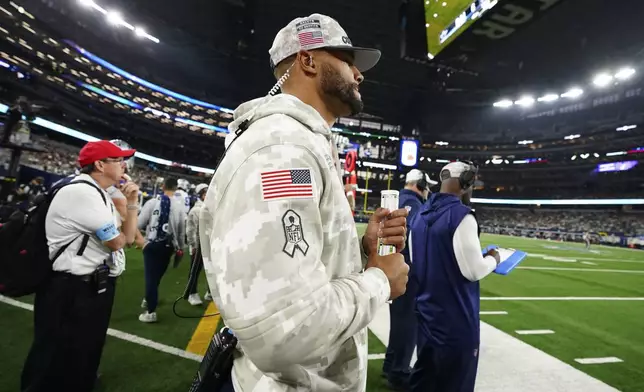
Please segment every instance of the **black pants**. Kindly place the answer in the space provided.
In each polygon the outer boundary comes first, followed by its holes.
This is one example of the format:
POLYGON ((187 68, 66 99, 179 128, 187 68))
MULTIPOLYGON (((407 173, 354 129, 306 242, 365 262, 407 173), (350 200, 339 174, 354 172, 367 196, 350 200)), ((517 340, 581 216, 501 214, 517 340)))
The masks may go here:
POLYGON ((49 281, 36 293, 34 309, 34 340, 23 368, 21 379, 21 392, 55 391, 86 392, 92 391, 95 382, 113 306, 115 290, 115 279, 110 277, 106 292, 99 294, 91 283, 84 281, 79 277, 61 273, 54 273, 49 281))
POLYGON ((191 265, 189 275, 188 294, 194 294, 198 293, 198 282, 199 276, 203 268, 203 260, 201 252, 199 248, 196 248, 191 258, 191 265))
POLYGON ((413 369, 411 377, 411 392, 474 392, 477 371, 479 352, 478 347, 469 349, 450 347, 434 347, 426 345, 422 347, 418 347, 418 359, 413 369))
POLYGON ((148 243, 143 250, 145 277, 145 296, 147 304, 147 308, 150 313, 155 312, 158 304, 158 287, 167 269, 174 251, 173 247, 165 242, 159 242, 157 243, 148 243))
POLYGON ((415 292, 410 282, 409 284, 406 293, 391 302, 390 308, 390 325, 389 342, 383 364, 383 371, 388 377, 391 382, 398 384, 407 382, 410 374, 409 371, 411 360, 416 343, 417 323, 417 318, 414 311, 415 292))

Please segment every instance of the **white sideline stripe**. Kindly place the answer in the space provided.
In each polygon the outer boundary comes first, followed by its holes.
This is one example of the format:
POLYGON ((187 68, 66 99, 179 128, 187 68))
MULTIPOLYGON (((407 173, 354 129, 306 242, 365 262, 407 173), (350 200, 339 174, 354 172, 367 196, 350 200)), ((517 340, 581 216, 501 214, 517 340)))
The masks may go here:
POLYGON ((482 315, 506 315, 509 313, 506 311, 480 311, 479 314, 482 315))
POLYGON ((369 354, 368 356, 368 360, 376 360, 383 359, 385 358, 385 354, 369 354))
POLYGON ((596 364, 615 363, 619 363, 624 361, 619 358, 615 357, 603 357, 601 358, 581 358, 575 359, 575 361, 581 364, 596 364))
POLYGON ((535 335, 550 334, 554 334, 555 332, 551 330, 516 330, 515 332, 520 335, 535 335))
POLYGON ((183 350, 134 335, 110 328, 107 331, 107 335, 117 338, 166 353, 200 362, 203 358, 202 356, 183 350))
MULTIPOLYGON (((160 343, 121 331, 109 328, 107 331, 107 335, 123 340, 173 355, 199 362, 202 360, 202 356, 160 343)), ((9 305, 21 308, 26 310, 33 311, 33 305, 19 301, 0 295, 0 301, 9 305)))
POLYGON ((480 299, 483 301, 644 301, 644 297, 481 297, 480 299))
POLYGON ((634 274, 644 274, 644 270, 626 270, 604 269, 599 269, 579 268, 557 267, 530 267, 524 266, 522 267, 516 267, 516 269, 533 270, 549 270, 568 271, 601 272, 629 273, 634 274))
POLYGON ((585 261, 581 261, 581 264, 590 265, 597 265, 596 263, 585 261))

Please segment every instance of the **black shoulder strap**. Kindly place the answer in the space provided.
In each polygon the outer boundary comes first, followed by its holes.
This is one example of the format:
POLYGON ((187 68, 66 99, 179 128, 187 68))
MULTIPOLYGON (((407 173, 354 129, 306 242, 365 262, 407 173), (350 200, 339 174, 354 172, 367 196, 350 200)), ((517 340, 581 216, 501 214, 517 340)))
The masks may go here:
POLYGON ((55 191, 54 195, 63 188, 70 185, 75 184, 83 183, 89 185, 95 189, 97 190, 97 191, 100 195, 105 205, 107 205, 107 201, 103 191, 93 183, 85 180, 79 180, 75 181, 71 181, 61 186, 55 191))
MULTIPOLYGON (((65 245, 59 249, 52 260, 51 259, 52 263, 61 256, 64 251, 75 241, 82 236, 84 237, 81 245, 77 253, 78 257, 82 255, 88 244, 89 238, 90 236, 86 234, 81 234, 65 245)), ((75 184, 82 183, 89 185, 98 191, 105 205, 107 206, 107 200, 104 194, 104 192, 93 183, 85 180, 79 180, 77 181, 71 181, 55 189, 51 197, 53 198, 61 189, 69 185, 75 184)))

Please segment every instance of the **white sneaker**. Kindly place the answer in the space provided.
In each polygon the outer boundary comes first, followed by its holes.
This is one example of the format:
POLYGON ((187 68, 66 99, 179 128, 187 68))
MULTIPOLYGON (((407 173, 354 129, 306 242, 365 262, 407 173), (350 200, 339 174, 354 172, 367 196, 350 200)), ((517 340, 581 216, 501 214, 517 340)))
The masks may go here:
POLYGON ((196 294, 190 294, 188 300, 189 303, 194 306, 202 305, 203 303, 199 295, 200 294, 194 293, 196 294))
POLYGON ((147 311, 139 315, 139 321, 146 323, 153 323, 157 322, 157 316, 156 312, 149 313, 147 311))
POLYGON ((144 298, 141 303, 140 307, 144 309, 147 309, 147 302, 145 298, 144 298))
POLYGON ((209 291, 207 291, 204 296, 204 300, 207 301, 211 301, 213 300, 212 296, 209 291))

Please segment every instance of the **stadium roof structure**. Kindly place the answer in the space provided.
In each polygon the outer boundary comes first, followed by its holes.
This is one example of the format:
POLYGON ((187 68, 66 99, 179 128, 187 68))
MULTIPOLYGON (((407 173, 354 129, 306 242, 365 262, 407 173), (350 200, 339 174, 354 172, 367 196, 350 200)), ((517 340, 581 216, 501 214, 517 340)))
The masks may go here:
MULTIPOLYGON (((159 39, 159 43, 139 39, 126 29, 115 28, 105 21, 105 15, 90 11, 78 1, 23 0, 19 2, 63 35, 72 38, 80 45, 137 75, 177 91, 232 109, 241 102, 266 93, 274 81, 270 71, 267 51, 276 32, 294 17, 319 12, 334 16, 348 32, 356 45, 380 48, 384 54, 381 63, 368 74, 362 90, 367 112, 386 122, 404 125, 407 130, 416 127, 423 133, 440 133, 444 126, 470 110, 487 109, 503 95, 519 96, 522 92, 539 91, 551 88, 563 88, 572 82, 590 80, 593 74, 605 66, 617 67, 626 62, 633 65, 644 64, 639 20, 644 11, 644 2, 636 0, 609 2, 601 0, 564 0, 532 1, 545 7, 546 3, 557 6, 533 23, 481 51, 465 47, 449 52, 459 54, 424 64, 401 59, 400 6, 404 3, 414 4, 416 0, 384 3, 377 8, 368 0, 311 2, 296 2, 284 0, 229 0, 211 1, 185 0, 181 2, 166 0, 95 0, 109 10, 116 10, 159 39)), ((498 8, 510 3, 527 3, 531 1, 499 0, 498 8)))

